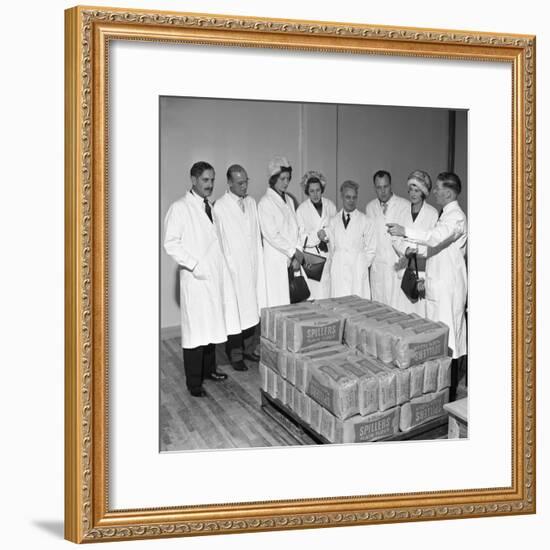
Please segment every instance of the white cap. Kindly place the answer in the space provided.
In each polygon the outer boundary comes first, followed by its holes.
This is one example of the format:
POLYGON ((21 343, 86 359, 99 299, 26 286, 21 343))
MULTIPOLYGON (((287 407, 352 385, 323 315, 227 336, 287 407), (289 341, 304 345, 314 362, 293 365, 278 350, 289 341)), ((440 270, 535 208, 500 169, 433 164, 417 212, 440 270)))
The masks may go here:
POLYGON ((290 164, 286 158, 282 156, 276 156, 269 162, 268 167, 268 173, 269 177, 279 174, 285 168, 290 168, 290 164))

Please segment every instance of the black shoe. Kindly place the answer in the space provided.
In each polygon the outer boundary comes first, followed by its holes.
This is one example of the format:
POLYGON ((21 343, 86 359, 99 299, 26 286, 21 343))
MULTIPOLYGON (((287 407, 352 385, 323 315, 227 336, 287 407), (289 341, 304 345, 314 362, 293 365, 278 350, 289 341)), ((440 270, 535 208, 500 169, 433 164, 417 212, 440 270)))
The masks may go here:
POLYGON ((241 360, 231 364, 233 368, 233 369, 237 371, 246 371, 249 369, 248 368, 244 362, 244 361, 241 360))
POLYGON ((261 356, 254 352, 250 354, 245 354, 244 357, 249 360, 253 362, 259 362, 261 356))
POLYGON ((196 388, 198 389, 189 389, 190 394, 195 397, 204 397, 207 395, 205 391, 201 388, 196 388))
POLYGON ((214 371, 208 375, 207 378, 217 381, 222 381, 227 379, 227 375, 223 373, 215 371, 214 371))

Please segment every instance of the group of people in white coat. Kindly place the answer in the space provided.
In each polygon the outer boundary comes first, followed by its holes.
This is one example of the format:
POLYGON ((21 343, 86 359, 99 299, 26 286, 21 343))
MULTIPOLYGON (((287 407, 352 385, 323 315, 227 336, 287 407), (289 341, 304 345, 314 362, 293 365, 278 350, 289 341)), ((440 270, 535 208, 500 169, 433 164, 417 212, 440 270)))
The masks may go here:
POLYGON ((185 195, 170 206, 165 219, 164 248, 180 267, 180 291, 181 337, 186 384, 191 396, 202 397, 206 395, 203 386, 204 379, 219 381, 227 380, 227 374, 220 372, 216 365, 215 344, 225 342, 225 351, 235 371, 249 370, 245 360, 258 361, 258 329, 260 309, 266 305, 266 296, 263 254, 256 203, 251 197, 247 196, 248 176, 244 167, 234 164, 227 169, 227 192, 213 205, 209 199, 214 189, 215 171, 210 163, 202 161, 194 164, 190 170, 191 188, 185 195))
POLYGON ((321 280, 307 280, 312 299, 354 294, 379 301, 406 312, 414 312, 450 326, 449 346, 454 360, 466 354, 465 308, 466 304, 466 217, 456 201, 461 190, 460 179, 453 173, 442 173, 438 177, 432 193, 442 209, 441 214, 425 201, 432 190, 431 176, 420 170, 412 171, 407 182, 409 201, 392 193, 390 173, 377 171, 372 178, 376 197, 367 205, 365 214, 357 209, 359 185, 349 179, 340 185, 342 208, 338 212, 334 203, 323 196, 327 182, 320 172, 309 170, 300 181, 307 199, 296 208, 294 198, 287 192, 292 176, 292 167, 285 157, 274 157, 268 165, 268 188, 258 204, 248 195, 248 174, 241 165, 231 165, 227 171, 227 191, 214 205, 210 202, 215 176, 214 168, 207 162, 196 162, 191 169, 191 190, 171 206, 165 220, 165 250, 180 266, 180 286, 183 359, 187 386, 192 395, 204 396, 203 379, 224 380, 228 376, 216 369, 214 345, 223 342, 230 362, 235 370, 248 370, 245 360, 258 361, 260 308, 290 304, 289 271, 300 272, 305 278, 306 251, 324 257, 326 261, 321 280), (407 265, 415 259, 420 277, 425 281, 425 299, 412 302, 401 289, 401 280, 407 265))

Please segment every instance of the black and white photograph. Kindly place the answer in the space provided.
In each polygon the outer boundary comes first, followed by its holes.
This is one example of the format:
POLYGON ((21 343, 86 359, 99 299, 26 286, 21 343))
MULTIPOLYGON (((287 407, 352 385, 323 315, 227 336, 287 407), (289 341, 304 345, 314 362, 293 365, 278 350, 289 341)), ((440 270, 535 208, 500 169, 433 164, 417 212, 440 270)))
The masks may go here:
POLYGON ((468 111, 442 108, 286 102, 163 96, 159 99, 160 165, 159 261, 160 265, 160 376, 159 446, 161 452, 197 450, 468 438, 467 296, 468 111))

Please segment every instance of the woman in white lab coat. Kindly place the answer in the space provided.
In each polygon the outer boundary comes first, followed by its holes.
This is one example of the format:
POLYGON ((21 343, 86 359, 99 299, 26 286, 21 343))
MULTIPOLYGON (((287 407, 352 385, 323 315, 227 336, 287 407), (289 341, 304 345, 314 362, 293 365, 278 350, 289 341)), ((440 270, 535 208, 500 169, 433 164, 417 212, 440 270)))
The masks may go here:
MULTIPOLYGON (((331 218, 336 215, 336 207, 332 201, 322 196, 326 186, 326 179, 320 172, 308 171, 302 179, 302 188, 308 197, 298 208, 296 212, 298 221, 301 245, 305 247, 306 251, 328 258, 328 248, 327 243, 321 241, 318 235, 319 231, 326 228, 331 218)), ((312 299, 329 298, 330 290, 330 265, 326 262, 320 282, 309 278, 308 285, 310 289, 312 299)))
MULTIPOLYGON (((403 219, 399 222, 406 227, 413 227, 420 230, 427 231, 431 230, 437 222, 438 216, 438 211, 425 201, 432 188, 431 178, 427 172, 420 170, 415 170, 407 178, 408 195, 411 205, 407 212, 403 214, 403 219)), ((413 247, 403 239, 394 239, 394 247, 400 258, 395 266, 398 274, 400 284, 411 255, 416 254, 419 278, 425 281, 425 269, 427 250, 426 246, 420 245, 413 247)), ((415 313, 426 318, 426 301, 423 296, 415 302, 411 301, 400 288, 398 309, 407 313, 415 313)))
POLYGON ((291 197, 286 193, 292 174, 292 168, 285 157, 276 157, 270 161, 268 168, 269 186, 264 196, 260 200, 258 206, 258 214, 264 249, 264 262, 266 278, 267 307, 290 304, 288 268, 291 264, 295 270, 300 270, 300 266, 303 260, 303 253, 299 250, 300 244, 300 238, 294 203, 291 197))

